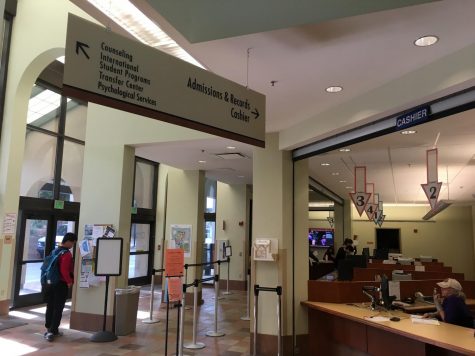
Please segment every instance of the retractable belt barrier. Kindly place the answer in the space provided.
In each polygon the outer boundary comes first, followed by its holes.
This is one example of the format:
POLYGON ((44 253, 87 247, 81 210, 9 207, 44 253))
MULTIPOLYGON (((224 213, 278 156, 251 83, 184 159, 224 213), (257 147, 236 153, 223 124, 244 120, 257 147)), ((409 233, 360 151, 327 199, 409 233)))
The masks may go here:
POLYGON ((277 293, 278 297, 277 313, 278 329, 278 351, 277 356, 282 356, 282 331, 281 308, 281 304, 282 286, 277 286, 276 288, 266 287, 261 287, 258 285, 254 285, 254 327, 253 352, 253 356, 257 356, 257 341, 258 309, 258 299, 260 291, 267 292, 273 292, 277 293))
MULTIPOLYGON (((168 288, 167 291, 167 295, 166 302, 167 306, 166 315, 166 320, 165 341, 165 346, 164 355, 167 356, 168 346, 168 341, 169 319, 169 304, 170 302, 168 292, 168 288)), ((180 324, 181 316, 183 313, 181 311, 182 304, 180 303, 179 302, 176 306, 178 310, 177 313, 178 313, 177 318, 177 335, 181 334, 180 333, 180 324)), ((179 346, 178 342, 179 338, 177 336, 176 351, 176 355, 182 355, 182 353, 179 353, 179 346)), ((165 278, 183 278, 183 276, 181 275, 173 276, 169 275, 171 276, 165 276, 165 278)))
POLYGON ((248 321, 250 320, 250 275, 251 271, 252 270, 248 269, 246 277, 247 293, 246 313, 246 315, 240 318, 241 320, 248 321))
POLYGON ((197 279, 191 284, 193 287, 194 295, 193 318, 193 338, 191 344, 184 345, 184 348, 189 349, 200 349, 205 348, 205 343, 197 342, 196 337, 197 339, 198 314, 198 288, 199 284, 208 281, 215 280, 216 277, 210 277, 202 279, 197 279))
POLYGON ((228 255, 226 262, 228 264, 227 269, 227 279, 226 288, 226 292, 222 293, 225 295, 230 295, 232 294, 229 289, 230 271, 230 258, 228 255))
MULTIPOLYGON (((148 324, 158 323, 161 320, 155 319, 153 319, 153 310, 154 300, 155 280, 155 274, 158 273, 162 273, 163 276, 164 269, 152 269, 151 283, 151 287, 150 294, 151 292, 150 300, 150 304, 149 319, 145 319, 141 322, 148 324)), ((161 291, 163 294, 163 287, 161 291)), ((162 280, 162 284, 163 286, 163 282, 162 280)))

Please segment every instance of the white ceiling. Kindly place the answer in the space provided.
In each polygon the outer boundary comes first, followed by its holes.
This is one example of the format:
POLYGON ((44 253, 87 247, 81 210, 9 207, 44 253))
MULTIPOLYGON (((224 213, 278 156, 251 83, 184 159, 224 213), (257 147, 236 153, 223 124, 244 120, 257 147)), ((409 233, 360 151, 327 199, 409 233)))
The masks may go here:
MULTIPOLYGON (((351 100, 398 79, 475 43, 474 0, 446 0, 328 21, 317 24, 294 27, 191 44, 160 14, 150 6, 149 0, 131 0, 186 50, 212 72, 266 94, 266 132, 280 132, 329 110, 343 106, 351 100), (437 35, 441 40, 435 45, 424 49, 414 46, 412 41, 427 33, 437 35), (326 94, 325 87, 339 84, 345 89, 339 94, 326 94), (247 65, 247 51, 250 47, 250 57, 247 65), (277 81, 274 87, 270 81, 277 81)), ((439 142, 439 176, 444 182, 446 166, 449 172, 450 199, 473 201, 471 195, 475 190, 469 179, 473 170, 467 163, 475 152, 474 134, 470 129, 474 122, 473 115, 457 115, 456 123, 466 126, 458 129, 446 119, 418 127, 419 133, 414 136, 391 135, 357 145, 350 154, 330 153, 324 158, 332 161, 332 166, 320 167, 321 157, 311 159, 312 175, 340 195, 345 195, 347 191, 328 174, 338 169, 340 176, 351 182, 353 164, 368 165, 368 179, 373 181, 385 202, 414 202, 426 201, 419 184, 424 182, 425 150, 432 146, 438 131, 442 132, 439 142)), ((252 182, 252 159, 225 161, 210 154, 225 152, 228 145, 235 146, 248 157, 252 157, 252 150, 250 146, 218 138, 212 140, 164 144, 137 148, 138 155, 183 169, 205 169, 208 176, 230 183, 252 182), (197 163, 205 155, 206 165, 197 163)), ((102 22, 109 23, 84 0, 71 0, 102 22)), ((243 6, 239 15, 243 16, 253 9, 243 6)), ((445 186, 439 197, 447 199, 447 190, 445 186)), ((208 21, 217 21, 216 16, 210 12, 208 21)), ((268 16, 272 17, 273 9, 268 8, 268 16)), ((113 30, 125 33, 113 25, 113 30)))
POLYGON ((426 157, 426 150, 433 148, 437 140, 438 156, 438 171, 439 181, 444 182, 439 199, 456 201, 460 203, 475 203, 475 110, 470 110, 453 116, 414 127, 417 133, 412 135, 403 135, 397 132, 350 146, 351 152, 341 152, 337 150, 313 157, 309 159, 311 176, 345 199, 349 198, 348 193, 353 192, 354 184, 354 166, 366 166, 367 183, 375 183, 375 192, 380 193, 380 199, 388 203, 429 203, 420 185, 427 182, 426 157), (330 163, 330 166, 322 166, 321 163, 330 163))

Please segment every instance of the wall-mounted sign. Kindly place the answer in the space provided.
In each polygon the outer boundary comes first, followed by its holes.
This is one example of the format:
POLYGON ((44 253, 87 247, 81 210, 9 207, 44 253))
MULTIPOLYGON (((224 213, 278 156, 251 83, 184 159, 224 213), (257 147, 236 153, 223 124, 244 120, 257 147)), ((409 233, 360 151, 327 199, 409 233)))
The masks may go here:
POLYGON ((54 200, 54 209, 63 210, 64 208, 64 201, 60 200, 54 200))
POLYGON ((253 245, 253 259, 256 261, 276 261, 278 256, 278 239, 256 239, 253 245))
POLYGON ((197 130, 247 143, 261 147, 265 146, 265 96, 257 92, 153 48, 114 33, 105 28, 70 14, 68 22, 63 88, 64 94, 70 96, 197 130))
POLYGON ((396 127, 398 130, 410 127, 421 123, 428 120, 430 114, 429 112, 430 106, 425 106, 416 109, 410 112, 400 116, 396 120, 396 127))

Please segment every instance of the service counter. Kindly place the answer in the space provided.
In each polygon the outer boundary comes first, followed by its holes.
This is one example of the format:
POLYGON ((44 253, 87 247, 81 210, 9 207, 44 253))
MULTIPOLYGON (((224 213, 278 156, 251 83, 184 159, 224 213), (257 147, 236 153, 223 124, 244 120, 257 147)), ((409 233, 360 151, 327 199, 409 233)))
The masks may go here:
POLYGON ((315 302, 302 302, 308 309, 309 345, 309 355, 324 355, 368 355, 401 356, 444 355, 448 356, 463 355, 475 355, 475 343, 474 330, 444 323, 437 325, 431 325, 413 324, 408 315, 400 311, 393 311, 391 315, 399 317, 400 321, 375 322, 364 318, 378 315, 378 313, 355 305, 315 302))

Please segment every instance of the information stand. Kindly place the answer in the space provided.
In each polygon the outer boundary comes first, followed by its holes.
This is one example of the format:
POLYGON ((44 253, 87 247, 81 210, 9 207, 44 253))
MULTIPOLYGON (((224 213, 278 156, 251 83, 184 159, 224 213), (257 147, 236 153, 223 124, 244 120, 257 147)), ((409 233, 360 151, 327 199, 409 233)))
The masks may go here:
POLYGON ((90 339, 91 342, 109 342, 117 340, 117 337, 114 332, 106 331, 107 307, 108 303, 109 281, 110 276, 120 276, 122 268, 122 260, 123 238, 98 238, 96 244, 96 254, 95 258, 96 262, 94 271, 96 276, 106 276, 105 300, 104 305, 103 326, 103 330, 93 334, 90 339))

